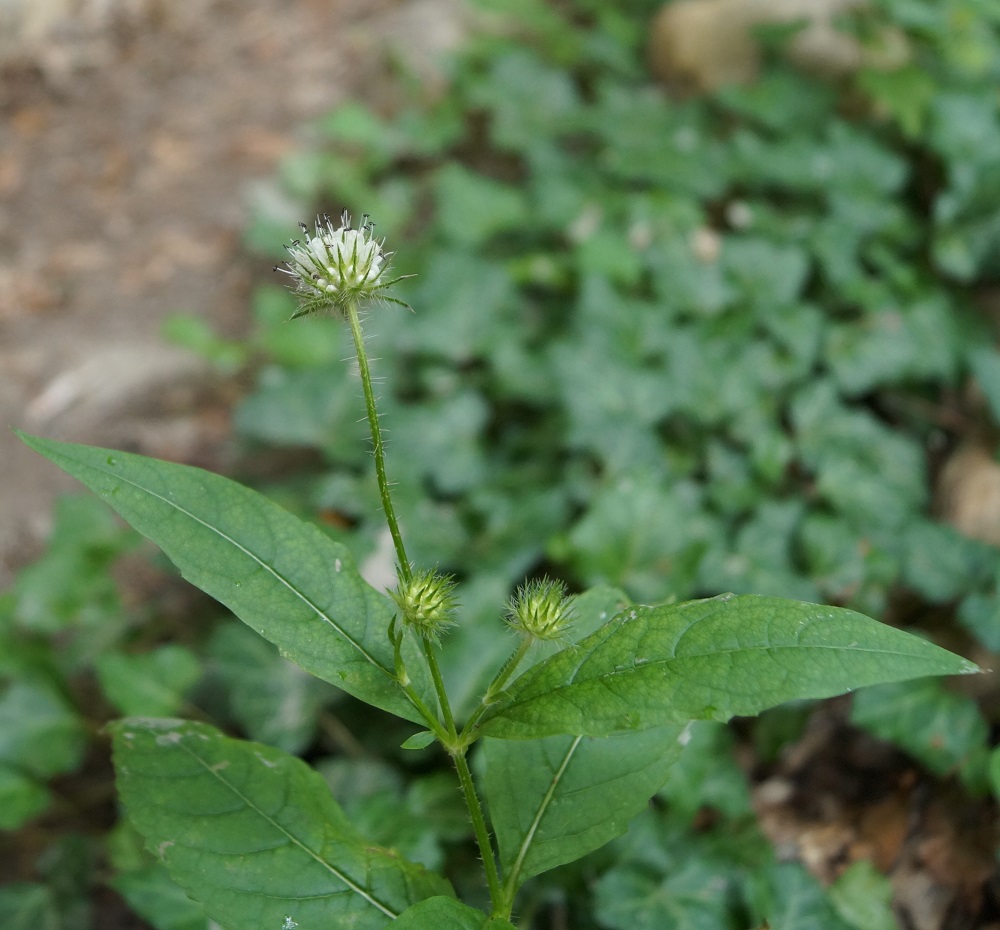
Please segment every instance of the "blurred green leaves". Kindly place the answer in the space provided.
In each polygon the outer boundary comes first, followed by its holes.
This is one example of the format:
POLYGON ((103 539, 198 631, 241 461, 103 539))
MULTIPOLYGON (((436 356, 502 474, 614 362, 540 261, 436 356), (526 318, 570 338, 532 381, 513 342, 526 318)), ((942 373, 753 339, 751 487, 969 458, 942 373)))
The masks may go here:
MULTIPOLYGON (((384 223, 409 234, 393 242, 401 272, 418 272, 404 293, 416 314, 377 307, 370 323, 387 389, 389 458, 418 464, 422 484, 465 530, 468 558, 441 539, 422 554, 465 576, 476 573, 482 531, 540 488, 560 488, 568 502, 556 524, 525 525, 505 542, 528 568, 542 553, 578 585, 609 581, 645 601, 731 589, 821 599, 878 611, 920 554, 899 535, 920 530, 929 498, 925 445, 934 428, 932 398, 955 387, 971 365, 992 390, 990 362, 970 350, 982 333, 965 300, 925 259, 971 215, 962 205, 988 194, 996 100, 970 87, 961 38, 941 35, 894 7, 867 16, 898 16, 921 55, 934 56, 932 85, 907 112, 898 101, 914 70, 860 75, 857 85, 909 127, 905 144, 873 116, 845 113, 838 88, 774 62, 758 83, 680 102, 669 100, 560 15, 525 2, 517 8, 527 41, 494 36, 474 44, 456 61, 446 107, 407 105, 396 119, 372 116, 352 104, 330 116, 327 145, 312 154, 329 165, 308 188, 315 198, 357 196, 327 178, 346 157, 379 203, 404 186, 384 223), (937 187, 927 173, 927 159, 940 159, 937 187)), ((311 381, 307 366, 267 368, 237 419, 247 436, 320 448, 331 467, 359 472, 366 462, 349 456, 350 373, 324 361, 311 381)), ((988 235, 969 238, 983 248, 962 279, 988 266, 988 235)), ((632 55, 636 34, 611 31, 632 55)), ((373 544, 367 519, 357 529, 373 544)))

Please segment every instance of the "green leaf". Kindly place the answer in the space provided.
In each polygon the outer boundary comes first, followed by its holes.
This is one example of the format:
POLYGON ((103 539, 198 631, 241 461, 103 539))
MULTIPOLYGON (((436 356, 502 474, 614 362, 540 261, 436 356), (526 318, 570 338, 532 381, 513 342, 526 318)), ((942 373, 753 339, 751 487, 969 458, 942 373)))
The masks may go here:
POLYGON ((402 743, 400 748, 408 750, 421 750, 432 744, 436 738, 433 732, 427 730, 423 730, 415 733, 409 737, 402 743))
POLYGON ((182 707, 186 693, 201 676, 201 664, 192 652, 178 645, 166 645, 145 654, 133 655, 111 652, 98 657, 96 668, 101 687, 108 699, 125 715, 139 715, 158 716, 176 713, 182 707))
POLYGON ((752 715, 788 700, 826 697, 868 685, 933 675, 964 674, 979 671, 974 664, 934 645, 849 610, 766 597, 727 595, 673 606, 639 607, 624 611, 596 633, 528 670, 505 691, 501 700, 484 717, 478 728, 482 734, 511 739, 526 739, 559 734, 599 736, 696 719, 726 720, 736 715, 752 715))
MULTIPOLYGON (((307 671, 378 707, 419 723, 421 718, 395 680, 393 650, 387 632, 393 611, 391 601, 366 584, 357 572, 348 550, 255 492, 228 479, 199 469, 107 449, 56 442, 18 433, 26 443, 88 486, 144 535, 161 547, 187 580, 228 606, 235 614, 307 671)), ((430 700, 430 683, 417 681, 417 687, 430 700)), ((424 666, 415 660, 406 664, 415 673, 424 666)))
POLYGON ((445 897, 433 897, 414 905, 402 914, 393 925, 394 930, 514 930, 513 925, 508 921, 498 918, 490 919, 481 911, 466 905, 454 899, 445 897))
MULTIPOLYGON (((12 585, 16 599, 15 618, 19 627, 50 635, 67 630, 94 630, 95 637, 117 628, 122 612, 117 587, 108 570, 117 558, 135 544, 137 537, 121 525, 105 506, 88 495, 62 496, 55 506, 55 520, 48 547, 43 556, 20 572, 12 585)), ((80 650, 74 645, 74 659, 80 650)))
POLYGON ((50 803, 51 795, 43 785, 6 764, 0 764, 0 830, 12 832, 45 810, 50 803))
POLYGON ((931 602, 942 603, 962 597, 965 593, 980 590, 989 583, 997 568, 1000 554, 995 547, 966 536, 947 524, 916 518, 907 526, 904 543, 906 552, 901 575, 902 582, 931 602))
POLYGON ((969 594, 961 603, 958 610, 958 621, 991 652, 1000 652, 1000 596, 995 592, 980 594, 969 594))
POLYGON ((40 778, 46 778, 75 769, 82 759, 87 740, 83 722, 54 685, 42 679, 24 678, 11 684, 0 697, 0 761, 22 772, 40 778))
POLYGON ((241 435, 278 446, 310 446, 318 448, 337 461, 352 462, 360 459, 365 432, 357 417, 357 381, 346 364, 335 362, 319 368, 289 369, 272 366, 261 371, 256 390, 239 406, 234 423, 241 435))
POLYGON ((470 102, 491 112, 490 133, 499 148, 517 151, 530 151, 534 145, 547 144, 560 129, 569 128, 579 105, 575 84, 565 69, 554 67, 526 48, 516 48, 496 58, 486 79, 470 91, 470 102))
POLYGON ((485 466, 480 437, 489 419, 489 411, 481 395, 473 391, 464 392, 397 411, 387 404, 386 412, 394 423, 391 440, 391 453, 395 461, 407 462, 407 480, 431 482, 445 494, 451 496, 466 492, 483 482, 485 466))
POLYGON ((661 600, 669 596, 683 597, 690 594, 709 531, 697 487, 687 482, 678 482, 670 487, 647 471, 634 478, 624 478, 601 487, 592 500, 589 508, 569 532, 567 540, 554 543, 550 554, 557 558, 566 558, 574 571, 591 584, 618 584, 639 600, 661 600))
POLYGON ((879 873, 869 861, 857 861, 848 867, 831 886, 828 893, 830 901, 840 917, 858 930, 897 930, 898 924, 891 907, 892 885, 890 879, 879 873))
POLYGON ((30 883, 16 883, 0 888, 0 925, 7 930, 63 930, 63 925, 60 919, 54 896, 49 888, 42 884, 30 883))
POLYGON ((503 266, 457 249, 449 249, 430 256, 412 292, 405 297, 414 307, 433 308, 433 312, 414 314, 403 312, 393 326, 392 345, 395 352, 428 353, 465 365, 475 357, 492 355, 497 344, 509 341, 513 314, 517 312, 518 300, 513 282, 503 266))
POLYGON ((630 819, 639 812, 667 778, 668 770, 681 751, 679 724, 601 738, 554 736, 539 740, 517 741, 486 739, 483 746, 486 764, 485 795, 498 842, 505 881, 514 890, 532 876, 585 855, 625 832, 630 819))
POLYGON ((847 395, 855 397, 863 395, 878 387, 923 379, 951 381, 956 366, 960 335, 954 309, 945 300, 932 298, 914 302, 902 308, 881 308, 861 319, 831 326, 827 333, 824 355, 838 384, 847 395))
POLYGON ((683 928, 687 930, 717 930, 728 925, 729 911, 726 883, 712 863, 696 856, 678 864, 678 868, 666 877, 651 875, 649 871, 630 863, 615 868, 602 876, 596 887, 595 906, 600 925, 615 930, 663 930, 667 928, 683 928))
POLYGON ((658 798, 667 802, 672 815, 693 820, 698 812, 704 808, 711 808, 729 817, 735 817, 748 813, 752 807, 745 775, 738 765, 734 755, 734 736, 727 727, 712 721, 692 721, 683 728, 678 741, 682 748, 679 759, 672 765, 666 783, 658 793, 658 798))
POLYGON ((523 194, 516 187, 508 186, 471 171, 454 161, 450 161, 436 174, 435 183, 439 227, 445 237, 457 243, 479 245, 500 231, 518 228, 526 221, 526 205, 523 194))
POLYGON ((759 870, 751 875, 750 890, 755 912, 765 919, 770 930, 848 930, 848 925, 837 914, 818 882, 799 863, 775 863, 765 870, 759 870))
POLYGON ((287 287, 261 286, 252 295, 252 312, 256 325, 254 347, 265 351, 269 360, 290 369, 319 368, 338 371, 348 368, 343 362, 350 337, 336 318, 316 315, 300 319, 295 326, 288 326, 288 322, 298 308, 298 299, 287 287))
POLYGON ((938 776, 950 774, 987 749, 989 728, 976 702, 970 697, 950 692, 938 681, 928 680, 884 685, 859 693, 854 699, 851 716, 853 722, 879 738, 889 740, 922 762, 938 776))
POLYGON ((145 838, 147 847, 165 864, 173 880, 204 907, 206 914, 227 930, 290 926, 308 930, 349 925, 360 930, 384 927, 409 906, 426 897, 451 893, 447 882, 390 851, 373 845, 355 832, 319 775, 299 760, 273 747, 230 739, 208 725, 177 720, 129 718, 111 725, 118 788, 131 821, 145 838))
POLYGON ((1000 423, 1000 352, 991 347, 980 346, 972 349, 968 354, 968 361, 974 376, 987 399, 994 422, 1000 423))
POLYGON ((127 902, 134 911, 159 930, 212 930, 201 906, 192 900, 170 877, 168 872, 158 863, 154 863, 143 869, 115 876, 111 881, 111 885, 127 902))
POLYGON ((431 870, 439 870, 446 860, 442 843, 471 839, 471 827, 467 811, 456 788, 453 772, 443 771, 421 777, 405 786, 398 769, 373 759, 351 759, 339 756, 318 762, 317 770, 325 779, 332 793, 357 831, 364 834, 369 841, 388 848, 431 870))
POLYGON ((989 773, 990 781, 994 795, 1000 798, 1000 747, 991 752, 989 763, 989 773))
POLYGON ((857 78, 860 88, 869 94, 897 123, 905 135, 912 138, 920 133, 925 123, 929 104, 935 95, 936 87, 934 78, 917 65, 913 64, 890 71, 879 68, 861 69, 857 78))
POLYGON ((247 628, 234 624, 222 624, 214 630, 208 645, 208 652, 219 675, 226 687, 228 711, 249 737, 295 754, 305 749, 315 735, 317 718, 321 707, 333 695, 328 685, 303 672, 298 666, 277 654, 271 645, 247 628))
POLYGON ((775 305, 790 304, 797 298, 805 283, 809 270, 809 262, 804 250, 798 246, 778 245, 760 237, 730 237, 724 242, 723 263, 743 300, 762 311, 762 316, 772 313, 775 305))
POLYGON ((227 373, 234 373, 247 363, 249 353, 245 345, 220 338, 210 324, 203 317, 181 313, 173 313, 164 320, 161 330, 164 339, 174 344, 185 348, 207 360, 227 373))

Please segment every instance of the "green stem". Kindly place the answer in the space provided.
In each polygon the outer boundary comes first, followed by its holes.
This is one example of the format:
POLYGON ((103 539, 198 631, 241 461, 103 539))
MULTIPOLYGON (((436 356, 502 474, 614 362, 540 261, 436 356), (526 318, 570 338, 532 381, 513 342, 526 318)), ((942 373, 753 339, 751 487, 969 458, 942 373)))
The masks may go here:
MULTIPOLYGON (((447 732, 447 745, 455 764, 482 858, 491 900, 495 913, 503 908, 503 893, 489 833, 465 754, 465 747, 460 745, 455 722, 432 643, 422 637, 423 650, 433 681, 447 732)), ((407 583, 412 579, 412 571, 404 546, 392 503, 384 462, 384 448, 370 372, 356 302, 350 300, 345 307, 353 338, 363 387, 368 420, 373 441, 376 472, 382 506, 396 552, 401 582, 407 583)), ((410 684, 406 681, 404 688, 436 734, 441 738, 441 725, 436 721, 410 684)))
POLYGON ((483 694, 480 704, 470 717, 462 731, 462 738, 463 742, 472 732, 481 717, 495 700, 497 695, 502 689, 526 654, 533 641, 530 637, 525 636, 514 651, 505 662, 483 694))
POLYGON ((347 301, 346 310, 354 341, 363 388, 368 419, 373 442, 376 472, 382 506, 395 549, 398 563, 401 580, 408 583, 412 577, 412 571, 404 546, 392 503, 385 467, 384 448, 370 370, 364 345, 363 336, 356 301, 347 301))
POLYGON ((446 728, 452 740, 457 738, 457 730, 453 714, 435 652, 433 643, 426 637, 421 637, 421 642, 425 658, 430 671, 446 728))
POLYGON ((503 909, 503 894, 489 833, 467 761, 464 748, 452 754, 467 807, 470 813, 474 831, 482 859, 491 901, 495 916, 501 916, 499 912, 503 909))
POLYGON ((422 636, 421 641, 449 736, 447 742, 443 741, 454 761, 484 867, 491 901, 495 914, 502 904, 503 891, 500 884, 499 875, 487 825, 466 758, 467 747, 459 740, 454 717, 446 691, 432 640, 422 636))

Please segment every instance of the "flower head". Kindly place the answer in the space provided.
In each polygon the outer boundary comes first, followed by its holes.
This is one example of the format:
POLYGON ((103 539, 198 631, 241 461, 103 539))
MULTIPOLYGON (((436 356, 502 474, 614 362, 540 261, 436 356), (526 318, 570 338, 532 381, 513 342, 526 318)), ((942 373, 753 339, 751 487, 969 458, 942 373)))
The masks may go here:
POLYGON ((401 577, 396 588, 389 592, 399 607, 404 622, 424 637, 436 641, 444 630, 453 625, 452 615, 456 606, 456 599, 454 595, 455 582, 452 577, 430 570, 416 573, 406 581, 401 577))
POLYGON ((293 289, 302 302, 292 319, 325 309, 337 310, 347 303, 380 298, 406 305, 384 294, 385 290, 406 276, 388 280, 386 272, 392 253, 384 251, 384 241, 374 238, 374 225, 365 214, 362 224, 356 229, 352 228, 349 215, 344 211, 338 228, 328 215, 316 216, 315 235, 310 234, 305 224, 300 224, 305 241, 297 239, 285 246, 290 258, 274 269, 293 278, 293 289))
POLYGON ((559 639, 566 633, 572 621, 571 599, 567 598, 565 584, 544 577, 524 584, 518 589, 508 606, 507 621, 511 627, 521 633, 536 639, 547 640, 559 639))

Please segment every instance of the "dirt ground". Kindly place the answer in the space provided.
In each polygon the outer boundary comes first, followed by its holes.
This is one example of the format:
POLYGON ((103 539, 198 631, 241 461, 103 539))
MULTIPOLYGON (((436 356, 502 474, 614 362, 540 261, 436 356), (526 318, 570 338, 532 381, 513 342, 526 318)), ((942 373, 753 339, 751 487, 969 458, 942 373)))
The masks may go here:
MULTIPOLYGON (((229 405, 200 361, 165 343, 159 332, 164 318, 177 310, 202 316, 227 333, 238 333, 246 324, 248 295, 253 282, 271 269, 266 257, 248 255, 239 238, 255 199, 281 200, 273 179, 281 158, 293 149, 311 120, 348 98, 376 98, 396 61, 421 69, 456 36, 455 4, 438 0, 184 0, 117 0, 54 4, 66 15, 44 25, 26 22, 52 0, 27 0, 19 42, 14 21, 0 27, 0 178, 0 589, 10 582, 14 570, 37 552, 49 526, 53 497, 76 484, 22 446, 9 430, 14 426, 59 439, 113 446, 216 468, 224 453, 229 405)), ((301 216, 288 204, 290 233, 301 216)))

